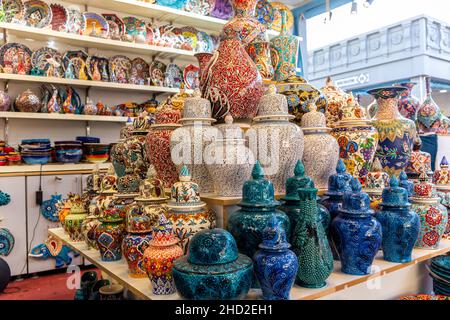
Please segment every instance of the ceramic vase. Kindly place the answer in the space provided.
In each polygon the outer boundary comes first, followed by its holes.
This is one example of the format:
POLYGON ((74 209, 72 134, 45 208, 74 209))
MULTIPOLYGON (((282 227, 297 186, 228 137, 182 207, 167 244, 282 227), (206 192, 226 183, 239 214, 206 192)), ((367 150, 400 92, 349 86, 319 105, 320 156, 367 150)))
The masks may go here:
POLYGON ((210 193, 214 191, 212 179, 208 171, 206 164, 209 159, 205 159, 205 150, 219 137, 219 130, 211 125, 216 120, 212 118, 210 102, 206 99, 201 98, 200 91, 196 90, 193 97, 186 99, 185 105, 183 111, 183 116, 179 121, 184 125, 177 129, 172 133, 170 143, 172 161, 179 171, 186 164, 191 174, 192 181, 198 184, 202 193, 210 193))
POLYGON ((247 52, 257 67, 261 76, 265 80, 271 80, 274 75, 274 69, 272 65, 271 54, 270 42, 261 40, 256 38, 252 43, 249 44, 247 48, 247 52))
POLYGON ((335 126, 332 132, 338 143, 339 147, 339 157, 344 160, 348 173, 357 178, 364 184, 367 175, 371 168, 375 155, 378 144, 378 132, 370 123, 366 116, 365 111, 352 96, 349 96, 348 103, 340 109, 341 119, 335 126))
POLYGON ((334 240, 341 263, 341 272, 353 275, 366 275, 370 273, 373 261, 381 245, 382 239, 382 232, 380 223, 373 217, 373 212, 370 208, 370 199, 368 195, 362 192, 362 188, 360 183, 357 179, 353 179, 351 183, 351 191, 345 192, 343 208, 340 212, 339 216, 332 222, 334 240))
POLYGON ((343 109, 347 106, 350 96, 341 89, 335 85, 331 77, 328 77, 326 81, 326 85, 319 90, 326 96, 327 104, 325 112, 327 124, 327 127, 334 128, 342 119, 342 113, 343 109))
POLYGON ((420 102, 419 99, 412 95, 412 91, 414 87, 417 83, 413 82, 406 82, 397 84, 408 89, 400 95, 399 103, 398 108, 402 116, 415 122, 416 122, 417 118, 417 112, 420 106, 420 102))
POLYGON ((101 223, 97 228, 96 233, 97 245, 99 249, 102 261, 119 261, 122 257, 122 243, 125 231, 124 220, 117 211, 116 209, 106 209, 100 219, 101 223))
POLYGON ((388 173, 384 172, 381 163, 378 158, 376 158, 372 165, 371 171, 367 174, 365 184, 363 191, 369 195, 371 203, 371 208, 377 212, 380 208, 379 206, 382 200, 382 194, 383 190, 389 186, 389 180, 390 178, 388 173))
POLYGON ((378 130, 379 138, 379 144, 377 150, 376 155, 380 160, 384 171, 391 175, 394 174, 399 175, 401 171, 405 169, 411 156, 413 142, 416 138, 416 131, 414 122, 403 117, 398 110, 398 99, 400 94, 407 89, 403 87, 386 87, 370 90, 368 93, 374 96, 377 101, 378 106, 378 110, 372 123, 374 127, 378 130))
POLYGON ((210 148, 207 149, 206 154, 210 160, 207 164, 207 169, 212 179, 213 183, 214 193, 219 196, 228 197, 242 197, 242 188, 246 180, 250 177, 253 164, 254 164, 254 156, 250 149, 246 146, 242 130, 239 126, 233 123, 233 118, 228 114, 225 119, 226 124, 218 126, 222 137, 221 139, 216 139, 210 148))
POLYGON ((418 181, 420 175, 422 170, 425 170, 429 178, 432 178, 433 174, 431 163, 432 159, 431 158, 431 154, 420 150, 422 145, 420 137, 413 143, 413 150, 411 154, 411 157, 405 170, 406 173, 409 179, 414 182, 418 181))
POLYGON ((224 27, 221 34, 221 41, 218 49, 215 53, 203 74, 204 76, 202 88, 203 97, 211 101, 212 107, 212 114, 215 119, 222 119, 228 114, 237 119, 251 119, 256 115, 258 102, 263 94, 264 90, 262 78, 257 67, 248 54, 245 49, 259 34, 265 31, 265 26, 259 23, 254 16, 254 13, 257 0, 231 0, 236 15, 224 27))
POLYGON ((236 242, 232 235, 223 229, 201 230, 192 239, 187 255, 175 260, 173 268, 173 275, 178 292, 183 299, 194 300, 235 300, 245 298, 251 286, 253 274, 253 264, 251 259, 247 256, 238 253, 236 242))
POLYGON ((144 253, 144 264, 152 285, 152 293, 156 295, 165 295, 174 294, 176 290, 172 272, 174 261, 183 255, 183 251, 178 244, 178 240, 175 236, 163 213, 160 217, 158 224, 154 227, 151 240, 149 246, 144 253))
POLYGON ((82 224, 84 220, 87 216, 87 214, 81 201, 78 199, 72 203, 71 207, 70 212, 65 218, 64 222, 66 230, 69 234, 71 241, 79 242, 84 240, 82 229, 82 224))
POLYGON ((328 181, 330 176, 335 173, 335 169, 339 158, 339 147, 335 138, 331 134, 330 136, 331 128, 326 128, 326 119, 324 114, 317 111, 315 103, 310 103, 310 107, 311 111, 303 116, 302 121, 302 126, 305 142, 304 146, 305 146, 302 160, 306 170, 306 174, 312 178, 319 191, 326 191, 328 187, 328 181))
POLYGON ((286 181, 293 170, 298 160, 302 159, 304 145, 302 129, 288 121, 294 117, 288 114, 287 102, 285 96, 276 93, 276 87, 272 85, 269 88, 268 93, 261 98, 258 110, 258 116, 253 119, 253 123, 251 127, 246 133, 249 138, 251 150, 261 164, 263 168, 267 178, 273 182, 276 194, 284 194, 286 181))
POLYGON ((400 187, 401 187, 407 190, 408 194, 408 197, 412 197, 413 196, 414 184, 412 181, 409 181, 407 175, 405 171, 400 172, 399 181, 400 179, 399 183, 400 187))
POLYGON ((298 188, 300 200, 300 207, 302 218, 298 221, 294 231, 293 242, 293 250, 298 258, 298 269, 296 279, 296 283, 303 287, 310 288, 320 288, 326 286, 326 280, 331 274, 333 270, 333 255, 324 229, 321 223, 318 222, 317 196, 317 191, 314 187, 298 188))
POLYGON ((10 111, 11 107, 11 97, 4 91, 0 91, 0 111, 10 111))
POLYGON ((202 52, 194 54, 198 62, 200 70, 199 69, 200 83, 200 88, 202 87, 204 82, 203 82, 206 76, 205 74, 204 76, 204 72, 207 68, 208 64, 213 56, 213 54, 211 53, 205 52, 202 52))
POLYGON ((87 98, 87 101, 83 108, 83 113, 87 115, 96 115, 98 111, 98 109, 96 105, 95 105, 91 99, 87 98))
POLYGON ((92 215, 90 214, 86 216, 82 223, 81 230, 84 240, 86 244, 89 249, 98 249, 97 242, 95 237, 96 229, 100 224, 99 216, 97 215, 92 215))

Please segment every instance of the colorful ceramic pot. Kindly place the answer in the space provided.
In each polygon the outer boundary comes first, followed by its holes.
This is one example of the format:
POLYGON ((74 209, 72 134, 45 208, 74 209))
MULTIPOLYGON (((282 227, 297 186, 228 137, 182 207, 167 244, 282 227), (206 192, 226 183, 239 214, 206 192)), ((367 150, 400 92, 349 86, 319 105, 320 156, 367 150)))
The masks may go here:
POLYGON ((15 109, 20 112, 37 112, 40 110, 41 106, 41 102, 38 96, 33 93, 30 89, 27 89, 27 90, 18 95, 15 100, 14 105, 15 109))
POLYGON ((246 147, 246 141, 243 136, 243 132, 239 126, 233 123, 233 118, 228 114, 225 119, 225 124, 218 126, 223 138, 215 140, 214 144, 208 149, 207 156, 211 161, 206 165, 213 182, 214 192, 217 196, 232 197, 242 197, 242 188, 246 180, 250 177, 252 168, 254 161, 254 156, 250 149, 246 147))
POLYGON ((413 181, 417 181, 422 171, 425 170, 430 179, 433 175, 431 164, 431 155, 428 153, 420 150, 422 145, 420 137, 414 142, 413 149, 410 160, 405 170, 405 171, 409 179, 413 181))
POLYGON ((369 195, 371 203, 371 208, 376 211, 380 209, 379 205, 382 200, 382 194, 383 190, 389 186, 389 180, 390 178, 388 173, 384 172, 380 161, 376 158, 372 165, 371 171, 367 174, 365 184, 363 191, 369 195))
POLYGON ((444 156, 441 161, 440 164, 440 168, 436 170, 435 171, 433 175, 433 181, 436 185, 437 189, 442 189, 443 191, 446 187, 450 189, 450 175, 449 164, 446 157, 444 156))
POLYGON ((224 27, 221 34, 221 41, 218 49, 204 71, 204 76, 202 88, 203 97, 211 101, 212 107, 212 114, 215 119, 222 119, 228 114, 237 119, 247 119, 252 118, 256 115, 258 102, 263 94, 264 90, 262 78, 257 67, 248 54, 245 49, 259 34, 265 31, 265 26, 258 22, 254 16, 254 12, 257 0, 231 0, 236 15, 224 27))
POLYGON ((329 76, 326 81, 326 86, 319 90, 325 95, 327 101, 327 105, 325 113, 327 122, 327 127, 334 128, 342 118, 343 114, 342 112, 349 102, 350 96, 341 89, 335 86, 333 80, 329 76))
POLYGON ((173 162, 179 171, 185 165, 187 166, 191 175, 193 181, 198 184, 202 193, 210 193, 214 191, 212 179, 207 169, 206 163, 209 160, 204 157, 206 148, 210 146, 219 136, 219 130, 211 125, 216 120, 212 118, 210 102, 206 99, 201 98, 200 91, 196 90, 193 97, 186 99, 183 111, 183 116, 179 121, 184 125, 180 128, 177 128, 171 135, 170 145, 173 162))
POLYGON ((339 215, 332 223, 334 240, 341 263, 341 270, 345 273, 355 275, 366 275, 370 273, 371 266, 376 255, 381 245, 382 239, 382 232, 380 223, 373 217, 373 212, 370 208, 370 199, 368 195, 362 192, 362 188, 360 183, 357 179, 353 179, 351 183, 352 190, 344 193, 344 203, 339 215))
POLYGON ((298 269, 296 279, 296 283, 303 287, 310 288, 320 288, 326 286, 326 280, 331 274, 333 270, 333 255, 324 229, 321 223, 318 222, 317 195, 317 189, 310 187, 303 188, 299 188, 301 219, 299 219, 295 228, 293 238, 293 250, 298 258, 298 269))
POLYGON ((285 194, 285 189, 286 181, 293 170, 298 160, 302 159, 304 145, 302 129, 288 121, 294 117, 288 114, 287 102, 285 96, 276 93, 276 87, 271 84, 267 94, 262 97, 259 104, 258 116, 253 119, 253 124, 246 134, 249 138, 249 142, 250 148, 263 167, 266 177, 273 182, 276 194, 285 194))
POLYGON ((254 262, 254 270, 262 289, 263 299, 268 300, 289 300, 290 292, 294 283, 298 268, 298 263, 296 255, 289 249, 291 246, 286 240, 286 235, 285 231, 277 222, 274 217, 263 231, 263 240, 253 258, 254 262))
POLYGON ((72 202, 70 212, 65 218, 64 222, 66 230, 69 234, 70 239, 77 242, 79 241, 83 241, 84 239, 82 231, 82 224, 84 220, 87 216, 84 206, 79 197, 76 201, 72 202))
POLYGON ((382 247, 385 260, 397 263, 406 263, 411 261, 411 255, 418 236, 421 224, 418 214, 410 209, 411 205, 408 201, 408 193, 406 189, 399 187, 399 182, 395 175, 390 179, 390 187, 383 190, 381 207, 381 211, 376 214, 376 218, 380 223, 382 227, 382 247))
POLYGON ((384 171, 391 175, 394 174, 398 175, 401 171, 405 169, 411 156, 413 142, 417 135, 414 122, 403 117, 398 110, 398 98, 400 94, 404 92, 407 88, 399 87, 386 87, 384 88, 374 89, 367 92, 376 98, 379 108, 372 123, 374 127, 378 130, 379 136, 379 143, 376 155, 380 160, 384 171))
POLYGON ((427 97, 417 111, 417 126, 419 134, 432 133, 448 133, 448 131, 443 128, 446 124, 448 129, 448 123, 443 123, 442 119, 449 120, 442 113, 440 108, 433 99, 430 81, 430 77, 427 77, 426 82, 427 97))
POLYGON ((136 194, 115 194, 109 206, 115 209, 120 216, 121 218, 125 220, 125 223, 128 223, 127 218, 127 214, 130 208, 134 206, 135 202, 134 198, 136 194))
POLYGON ((253 265, 252 261, 249 257, 242 254, 238 254, 238 249, 235 241, 230 233, 222 229, 213 229, 211 230, 204 230, 196 234, 192 239, 187 255, 175 260, 173 268, 173 275, 178 292, 182 298, 190 300, 232 300, 243 299, 247 294, 251 286, 253 273, 253 265))
POLYGON ((399 103, 398 108, 401 114, 406 118, 416 122, 417 118, 417 112, 420 106, 420 102, 419 99, 412 95, 412 90, 417 83, 411 82, 398 83, 399 86, 407 88, 407 90, 400 95, 399 103))
POLYGON ((249 44, 247 48, 247 52, 253 61, 256 65, 259 71, 262 78, 266 80, 271 80, 274 75, 274 69, 272 65, 271 54, 270 42, 266 41, 262 41, 258 39, 249 44))
POLYGON ((175 293, 176 290, 172 272, 174 261, 183 255, 183 251, 178 244, 179 240, 175 237, 167 220, 163 213, 160 217, 158 224, 154 227, 151 240, 149 246, 144 253, 144 264, 152 285, 152 292, 156 295, 167 295, 175 293))
POLYGON ((185 253, 187 252, 189 243, 192 237, 201 230, 214 228, 215 224, 215 215, 200 198, 199 185, 191 181, 191 177, 189 171, 185 165, 180 172, 179 181, 172 186, 171 193, 171 199, 166 206, 168 207, 167 218, 168 222, 174 230, 175 236, 179 239, 179 244, 185 253))
POLYGON ((339 147, 335 138, 330 133, 332 129, 326 127, 326 119, 324 114, 317 111, 316 104, 310 103, 310 111, 302 117, 302 127, 304 135, 305 143, 304 151, 302 160, 306 170, 306 174, 312 178, 319 191, 326 191, 328 187, 328 181, 330 176, 335 173, 335 169, 339 158, 339 147))
POLYGON ((372 165, 378 144, 378 133, 376 129, 370 125, 370 121, 366 119, 365 111, 352 96, 349 96, 348 103, 340 109, 341 120, 335 126, 332 132, 338 143, 339 147, 339 157, 344 160, 347 170, 354 177, 360 179, 361 183, 365 184, 365 179, 372 165))
POLYGON ((2 91, 0 91, 0 111, 10 111, 11 107, 11 98, 6 92, 2 91))
POLYGON ((83 235, 84 240, 88 248, 98 249, 96 238, 96 229, 100 224, 99 215, 92 215, 90 214, 86 216, 86 217, 83 221, 81 227, 81 231, 83 235))
POLYGON ((122 243, 124 235, 125 228, 124 224, 124 220, 116 209, 106 209, 100 219, 101 223, 96 229, 96 233, 97 245, 99 249, 101 256, 102 261, 119 261, 122 257, 122 243))

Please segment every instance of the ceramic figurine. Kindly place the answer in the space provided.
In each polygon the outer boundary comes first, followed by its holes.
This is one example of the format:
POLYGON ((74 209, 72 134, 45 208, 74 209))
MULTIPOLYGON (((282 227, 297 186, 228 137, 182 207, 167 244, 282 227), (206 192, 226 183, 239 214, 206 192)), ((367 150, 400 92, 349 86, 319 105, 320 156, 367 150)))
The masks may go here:
POLYGON ((366 275, 370 273, 373 261, 381 245, 382 239, 382 232, 380 223, 372 216, 373 212, 370 208, 370 199, 368 195, 362 192, 362 187, 358 180, 353 178, 351 185, 351 191, 344 192, 344 201, 343 208, 340 212, 339 216, 335 218, 332 224, 334 239, 341 263, 341 272, 354 275, 366 275))
POLYGON ((334 173, 339 157, 339 147, 336 139, 331 136, 330 133, 332 129, 326 127, 326 119, 324 114, 317 111, 316 104, 311 102, 309 105, 311 111, 304 115, 302 119, 302 128, 305 135, 305 146, 302 160, 306 170, 306 174, 312 178, 319 191, 326 191, 328 187, 328 181, 330 176, 334 173))
POLYGON ((416 122, 417 118, 417 112, 420 106, 420 101, 414 96, 412 96, 412 90, 417 83, 411 82, 398 83, 399 86, 407 88, 407 90, 400 95, 398 107, 400 112, 402 116, 415 122, 416 122))
POLYGON ((83 204, 78 196, 73 202, 71 206, 70 212, 65 218, 65 224, 66 230, 69 234, 71 241, 79 242, 84 240, 82 232, 82 221, 86 218, 87 214, 83 204))
POLYGON ((176 292, 172 271, 174 261, 183 255, 183 251, 178 244, 179 240, 174 235, 171 227, 163 214, 162 214, 157 225, 153 228, 152 239, 144 253, 144 264, 152 285, 152 293, 156 295, 168 295, 176 292))
POLYGON ((52 95, 47 104, 47 112, 50 113, 60 113, 61 109, 60 105, 58 103, 58 90, 53 85, 53 91, 52 95))
POLYGON ((408 201, 408 193, 406 189, 399 187, 399 181, 394 175, 389 182, 390 187, 384 189, 382 196, 381 211, 377 213, 376 218, 380 223, 382 228, 382 245, 384 260, 397 263, 406 263, 411 261, 411 254, 419 234, 420 224, 420 220, 418 214, 410 209, 411 205, 408 201))
POLYGON ((72 261, 72 256, 74 253, 68 246, 64 245, 62 241, 51 235, 44 242, 32 248, 28 256, 45 260, 51 258, 55 260, 55 268, 60 268, 66 266, 70 266, 72 261))
POLYGON ((213 145, 207 151, 206 155, 210 162, 206 165, 213 182, 214 192, 217 196, 229 197, 242 197, 242 187, 251 174, 253 163, 254 165, 254 155, 246 145, 242 130, 238 125, 234 124, 231 115, 225 116, 225 124, 218 127, 222 135, 222 139, 216 139, 213 145))
POLYGON ((382 194, 383 190, 389 186, 389 180, 390 178, 388 173, 384 172, 380 162, 378 158, 376 158, 372 165, 371 171, 367 174, 364 189, 363 191, 369 195, 371 202, 371 208, 374 210, 378 210, 380 204, 382 200, 382 194))
POLYGON ((70 60, 64 74, 64 78, 69 79, 76 79, 75 72, 74 74, 74 69, 73 60, 70 60))
MULTIPOLYGON (((253 257, 259 245, 262 241, 262 232, 267 226, 269 221, 274 217, 277 221, 284 229, 289 239, 291 233, 289 217, 283 212, 276 209, 280 204, 274 197, 274 188, 272 183, 264 178, 264 172, 258 160, 254 166, 252 173, 252 180, 246 181, 243 187, 243 196, 242 201, 237 205, 242 208, 229 216, 228 229, 236 240, 240 252, 250 257, 253 257)), ((258 286, 255 278, 254 286, 258 286)))
POLYGON ((167 219, 169 223, 173 228, 176 236, 179 240, 179 244, 182 248, 184 253, 186 253, 191 239, 196 233, 204 229, 210 229, 215 227, 215 215, 200 198, 199 187, 195 182, 191 181, 191 177, 187 167, 183 166, 180 172, 179 181, 172 186, 171 193, 171 199, 167 205, 168 208, 167 219))
POLYGON ((122 257, 122 243, 124 235, 124 219, 120 215, 117 209, 110 209, 104 210, 103 214, 100 219, 101 223, 96 229, 96 236, 98 248, 99 248, 102 261, 119 261, 122 257))
MULTIPOLYGON (((15 243, 15 239, 13 235, 9 229, 7 228, 0 228, 0 256, 7 256, 10 254, 14 247, 15 243)), ((0 217, 0 225, 2 221, 4 219, 0 217)))
POLYGON ((238 253, 236 242, 232 235, 228 232, 222 229, 214 229, 210 230, 204 230, 196 234, 192 239, 189 249, 188 254, 174 261, 173 271, 173 275, 178 292, 183 299, 194 300, 235 300, 245 298, 251 286, 253 274, 253 264, 251 259, 247 256, 238 253))
POLYGON ((212 114, 215 119, 223 119, 228 113, 235 119, 251 119, 256 115, 258 102, 264 92, 263 81, 258 69, 248 54, 245 49, 259 34, 265 31, 265 26, 257 21, 254 15, 255 7, 258 0, 231 0, 235 14, 234 18, 225 25, 222 31, 220 44, 218 50, 214 54, 210 62, 202 73, 205 77, 202 80, 202 92, 204 97, 211 101, 212 107, 212 114), (246 76, 231 76, 234 75, 245 75, 246 76))
POLYGON ((413 194, 414 187, 414 183, 408 180, 408 179, 407 175, 405 171, 400 172, 399 181, 400 179, 399 183, 400 187, 401 187, 407 190, 408 194, 408 197, 411 197, 413 194))
POLYGON ((414 186, 414 193, 410 200, 412 202, 412 206, 411 210, 415 212, 420 216, 421 226, 418 238, 415 247, 423 249, 438 249, 441 240, 446 230, 448 219, 448 213, 446 208, 440 203, 441 199, 437 195, 436 190, 436 186, 430 181, 424 169, 420 176, 419 181, 414 186))
POLYGON ((372 123, 374 127, 378 130, 379 138, 379 144, 377 150, 376 155, 380 160, 384 171, 391 175, 394 174, 398 175, 401 171, 405 169, 411 156, 413 142, 417 135, 414 122, 403 117, 398 110, 398 99, 400 94, 407 89, 403 87, 386 87, 370 90, 368 93, 374 96, 377 101, 379 108, 372 123))
POLYGON ((211 125, 217 120, 212 119, 210 102, 206 99, 201 98, 200 90, 196 90, 193 97, 186 99, 183 111, 183 116, 180 120, 184 127, 175 129, 171 136, 170 141, 172 160, 179 171, 185 164, 188 168, 193 181, 198 184, 202 193, 210 193, 214 191, 212 179, 207 169, 206 163, 208 159, 204 157, 206 148, 212 144, 219 137, 219 130, 211 125))
POLYGON ((320 288, 326 286, 326 280, 331 274, 333 270, 333 255, 324 229, 321 223, 318 222, 317 195, 317 189, 308 185, 304 188, 299 188, 298 191, 300 199, 301 220, 300 218, 293 232, 293 250, 298 258, 298 269, 296 279, 296 283, 303 287, 310 288, 320 288))
POLYGON ((413 143, 413 150, 411 154, 411 157, 405 170, 406 174, 407 174, 408 178, 414 182, 417 181, 420 175, 423 168, 425 169, 430 179, 433 175, 431 164, 431 155, 428 153, 420 150, 422 145, 421 139, 419 138, 413 143))
POLYGON ((344 161, 348 172, 364 184, 366 176, 371 168, 375 155, 378 144, 378 133, 376 129, 370 125, 370 121, 366 117, 365 110, 357 102, 352 95, 349 95, 347 104, 341 107, 340 111, 341 119, 334 127, 332 134, 336 139, 340 148, 339 155, 344 161))
POLYGON ((261 77, 265 80, 271 80, 274 75, 274 69, 272 65, 270 43, 264 39, 258 39, 258 38, 249 44, 247 48, 247 52, 253 61, 256 65, 260 73, 261 77))
MULTIPOLYGON (((342 112, 349 102, 350 96, 341 89, 334 85, 332 78, 328 76, 325 87, 321 88, 320 91, 325 95, 327 102, 327 106, 325 112, 327 123, 327 127, 334 128, 342 119, 343 114, 342 112)), ((356 117, 361 120, 361 115, 360 117, 356 117)))
POLYGON ((268 179, 273 182, 276 194, 284 194, 286 181, 298 161, 302 159, 304 144, 304 139, 302 130, 296 125, 288 121, 294 117, 288 114, 287 102, 285 96, 276 93, 276 87, 272 84, 268 90, 267 94, 261 98, 258 109, 258 114, 253 120, 253 124, 246 134, 249 138, 250 143, 250 148, 261 164, 268 179))

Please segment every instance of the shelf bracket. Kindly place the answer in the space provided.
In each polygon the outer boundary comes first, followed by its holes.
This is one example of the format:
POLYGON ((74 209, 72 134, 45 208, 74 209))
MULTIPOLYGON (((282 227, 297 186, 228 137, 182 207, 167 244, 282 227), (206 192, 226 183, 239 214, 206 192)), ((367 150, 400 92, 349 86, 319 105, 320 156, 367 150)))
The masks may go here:
POLYGON ((85 126, 86 136, 90 136, 90 130, 91 132, 90 127, 90 122, 88 121, 86 121, 85 126))

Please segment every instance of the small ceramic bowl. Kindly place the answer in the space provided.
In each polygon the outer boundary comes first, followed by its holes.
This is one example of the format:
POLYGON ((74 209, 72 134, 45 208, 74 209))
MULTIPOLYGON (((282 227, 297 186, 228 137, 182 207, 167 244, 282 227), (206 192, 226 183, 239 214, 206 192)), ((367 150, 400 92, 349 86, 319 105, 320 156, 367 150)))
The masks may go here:
POLYGON ((109 158, 110 146, 109 144, 93 143, 85 143, 84 146, 84 151, 86 159, 88 162, 97 163, 102 163, 108 161, 109 158))
POLYGON ((57 149, 56 152, 56 159, 58 162, 65 163, 77 163, 81 161, 83 154, 82 149, 80 148, 78 149, 57 149))
POLYGON ((48 154, 42 154, 44 155, 36 154, 25 154, 27 153, 20 155, 22 156, 22 160, 27 164, 33 165, 36 164, 45 164, 49 162, 51 158, 52 157, 48 154))

